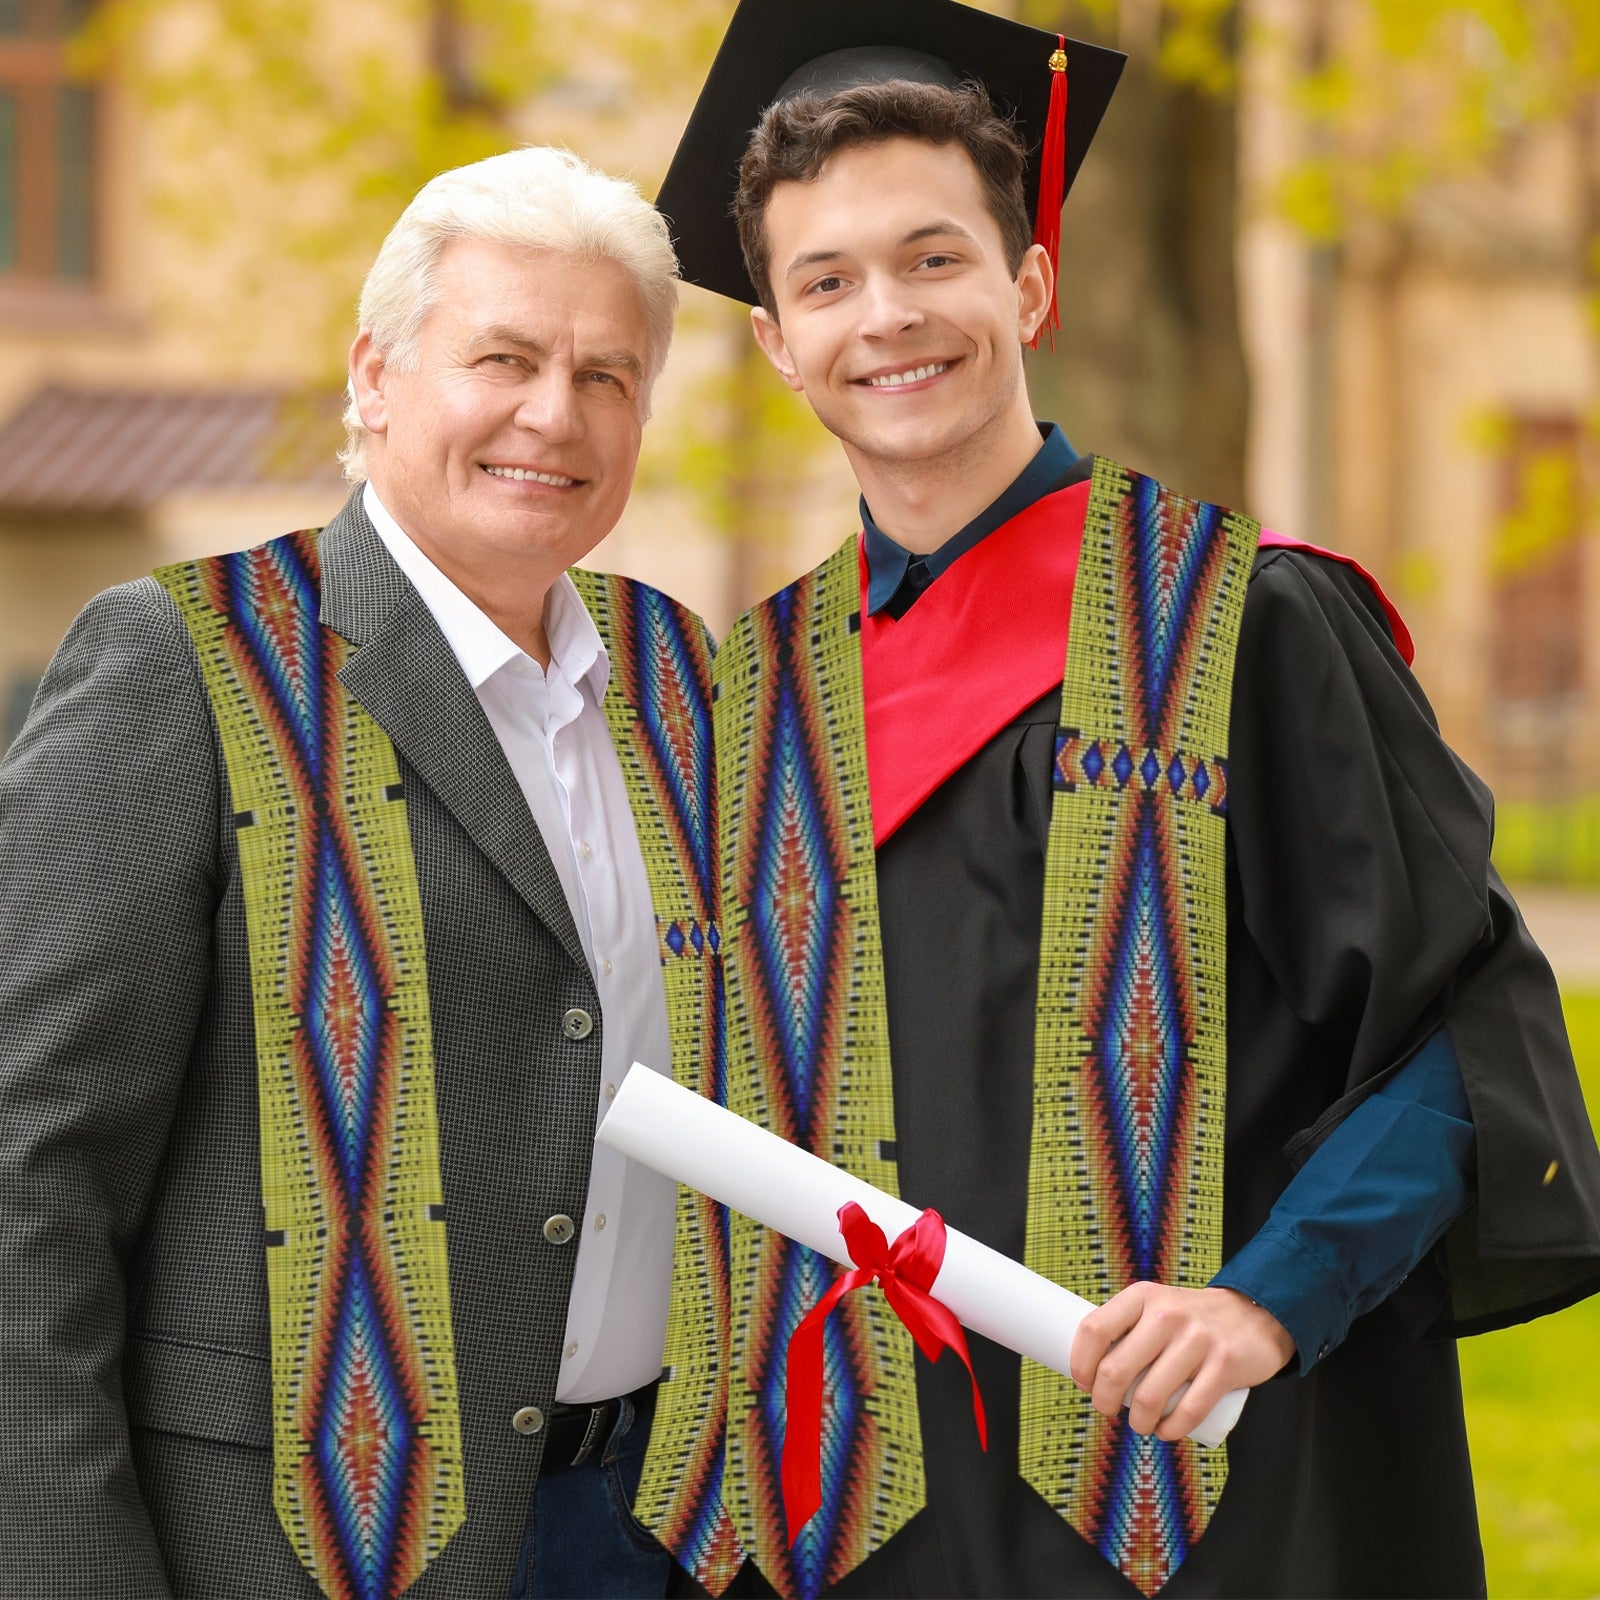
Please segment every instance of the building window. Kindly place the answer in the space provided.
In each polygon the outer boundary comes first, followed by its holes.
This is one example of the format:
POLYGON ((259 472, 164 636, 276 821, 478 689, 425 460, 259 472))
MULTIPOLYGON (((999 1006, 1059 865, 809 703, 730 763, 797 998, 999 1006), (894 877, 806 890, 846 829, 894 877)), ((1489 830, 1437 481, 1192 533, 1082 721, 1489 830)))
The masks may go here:
MULTIPOLYGON (((1567 806, 1592 786, 1585 730, 1594 708, 1587 690, 1593 627, 1588 621, 1595 542, 1591 537, 1592 469, 1588 436, 1580 419, 1569 414, 1512 418, 1501 475, 1500 512, 1490 549, 1488 685, 1489 739, 1494 784, 1504 822, 1518 805, 1567 806)), ((1529 870, 1501 848, 1502 868, 1529 870)), ((1553 869, 1542 854, 1535 868, 1541 875, 1553 869)))
POLYGON ((1585 679, 1585 481, 1582 425, 1574 418, 1519 418, 1513 425, 1502 490, 1502 515, 1492 549, 1492 693, 1501 704, 1529 707, 1562 705, 1583 694, 1585 679))
POLYGON ((98 113, 95 89, 70 79, 67 64, 67 41, 86 18, 90 0, 0 0, 0 279, 21 282, 84 284, 94 277, 97 251, 94 175, 98 113))

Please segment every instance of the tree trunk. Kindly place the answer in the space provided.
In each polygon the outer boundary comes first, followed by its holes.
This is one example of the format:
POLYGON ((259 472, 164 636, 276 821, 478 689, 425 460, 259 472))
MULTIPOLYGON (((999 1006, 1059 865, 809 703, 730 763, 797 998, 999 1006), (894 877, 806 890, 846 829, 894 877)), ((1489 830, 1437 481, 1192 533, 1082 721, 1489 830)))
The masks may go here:
POLYGON ((1194 496, 1243 509, 1248 394, 1235 291, 1236 138, 1234 101, 1165 81, 1147 58, 1132 59, 1064 211, 1060 295, 1062 326, 1052 355, 1046 340, 1028 362, 1036 414, 1059 421, 1077 449, 1106 454, 1194 496))

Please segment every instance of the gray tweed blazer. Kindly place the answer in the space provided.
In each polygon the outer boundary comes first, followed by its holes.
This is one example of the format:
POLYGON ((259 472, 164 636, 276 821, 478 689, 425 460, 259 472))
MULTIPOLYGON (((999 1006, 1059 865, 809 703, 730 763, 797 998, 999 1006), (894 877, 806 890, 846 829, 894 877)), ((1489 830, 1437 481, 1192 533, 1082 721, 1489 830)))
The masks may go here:
MULTIPOLYGON (((245 924, 226 773, 198 662, 172 599, 149 578, 102 593, 79 616, 48 671, 28 722, 0 766, 0 1369, 7 1412, 0 1433, 0 1595, 23 1597, 312 1597, 317 1592, 280 1529, 271 1500, 269 1332, 259 1176, 255 1057, 245 924)), ((603 1034, 597 995, 554 868, 488 721, 430 614, 353 498, 322 536, 322 620, 357 646, 341 678, 398 748, 425 921, 469 1520, 410 1593, 421 1598, 507 1594, 543 1441, 512 1430, 514 1411, 552 1402, 577 1245, 546 1242, 543 1219, 584 1213, 603 1034), (572 1006, 590 1011, 598 1026, 581 1042, 564 1038, 560 1018, 572 1006)))

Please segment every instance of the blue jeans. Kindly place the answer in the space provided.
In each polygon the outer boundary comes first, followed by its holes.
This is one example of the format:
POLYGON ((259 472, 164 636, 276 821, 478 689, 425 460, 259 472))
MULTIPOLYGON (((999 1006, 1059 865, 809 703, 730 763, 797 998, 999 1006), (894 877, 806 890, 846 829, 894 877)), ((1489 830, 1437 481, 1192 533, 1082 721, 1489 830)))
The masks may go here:
POLYGON ((631 1399, 623 1398, 620 1415, 600 1452, 577 1466, 553 1469, 539 1477, 510 1592, 511 1600, 642 1600, 665 1595, 672 1559, 655 1538, 634 1519, 631 1508, 638 1487, 650 1431, 648 1418, 638 1417, 631 1399))

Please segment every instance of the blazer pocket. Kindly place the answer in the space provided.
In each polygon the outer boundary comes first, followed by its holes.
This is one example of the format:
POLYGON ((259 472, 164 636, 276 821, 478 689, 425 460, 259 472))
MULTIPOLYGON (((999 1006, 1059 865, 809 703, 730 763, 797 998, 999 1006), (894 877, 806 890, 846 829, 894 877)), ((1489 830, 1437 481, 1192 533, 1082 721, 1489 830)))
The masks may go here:
POLYGON ((135 1427, 262 1449, 272 1449, 270 1358, 158 1334, 129 1333, 125 1355, 124 1390, 130 1423, 135 1427))

